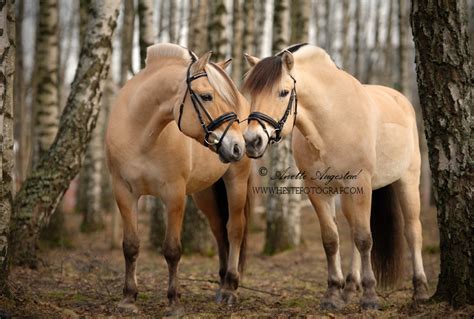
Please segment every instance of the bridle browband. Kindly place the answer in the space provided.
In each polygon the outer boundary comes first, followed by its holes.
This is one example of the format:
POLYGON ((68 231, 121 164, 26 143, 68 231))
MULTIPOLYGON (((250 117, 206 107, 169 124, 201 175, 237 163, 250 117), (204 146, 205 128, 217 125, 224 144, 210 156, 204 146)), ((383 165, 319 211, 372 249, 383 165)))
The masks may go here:
POLYGON ((266 114, 257 111, 249 114, 248 118, 248 122, 255 120, 260 124, 267 136, 270 144, 279 143, 282 139, 281 133, 291 111, 294 101, 294 115, 293 128, 296 122, 297 108, 296 81, 293 76, 289 75, 293 81, 293 86, 288 104, 286 108, 285 112, 278 122, 274 119, 266 114), (275 135, 269 133, 264 123, 267 123, 273 127, 275 135))
POLYGON ((212 117, 203 105, 197 94, 192 90, 191 85, 192 81, 202 77, 207 77, 207 72, 201 72, 191 76, 190 71, 192 66, 196 61, 196 59, 190 51, 191 58, 191 62, 187 70, 186 84, 187 88, 184 97, 180 106, 180 111, 178 121, 178 127, 181 132, 181 120, 188 91, 189 92, 193 106, 197 114, 201 126, 205 132, 205 136, 203 144, 206 146, 215 145, 217 151, 218 151, 226 134, 234 122, 239 122, 237 114, 234 112, 225 113, 214 119, 212 117), (218 136, 213 131, 228 121, 228 123, 219 140, 216 143, 216 139, 208 141, 212 134, 215 139, 218 136), (210 122, 206 125, 204 120, 201 111, 202 111, 210 122))

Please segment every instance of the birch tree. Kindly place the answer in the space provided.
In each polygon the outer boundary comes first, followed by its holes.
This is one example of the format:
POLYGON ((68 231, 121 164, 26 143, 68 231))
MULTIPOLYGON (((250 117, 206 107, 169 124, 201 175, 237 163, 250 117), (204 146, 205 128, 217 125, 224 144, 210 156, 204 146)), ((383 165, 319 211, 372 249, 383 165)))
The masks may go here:
POLYGON ((208 28, 208 35, 210 48, 213 52, 213 58, 217 61, 223 61, 226 57, 226 53, 228 41, 226 33, 227 14, 227 10, 225 0, 215 0, 210 3, 212 13, 210 16, 208 28))
POLYGON ((34 161, 35 166, 40 157, 46 153, 53 142, 58 130, 59 120, 59 94, 58 77, 59 55, 58 32, 58 21, 59 21, 57 0, 40 0, 39 5, 39 10, 37 36, 36 61, 36 103, 35 136, 36 136, 34 161))
POLYGON ((87 24, 85 42, 80 54, 79 63, 64 112, 62 114, 58 134, 48 152, 41 157, 36 167, 23 184, 14 201, 14 212, 12 220, 11 243, 14 260, 18 263, 35 267, 37 262, 36 253, 38 233, 50 218, 72 179, 79 171, 87 145, 90 140, 92 131, 96 124, 100 101, 110 62, 112 34, 115 28, 119 4, 119 0, 105 0, 103 1, 91 1, 90 18, 87 24))
POLYGON ((232 79, 235 83, 239 84, 241 80, 242 76, 242 72, 243 58, 242 60, 243 43, 244 23, 242 13, 243 9, 243 5, 242 0, 233 0, 233 7, 232 26, 233 30, 232 51, 232 79))
POLYGON ((122 19, 121 42, 121 53, 120 82, 120 86, 123 86, 128 79, 128 75, 132 69, 132 56, 134 25, 135 9, 133 0, 124 0, 123 3, 122 19))
POLYGON ((209 6, 209 0, 192 0, 190 6, 190 18, 188 38, 188 48, 200 56, 209 50, 207 35, 207 27, 209 18, 207 13, 209 6))
POLYGON ((139 0, 138 3, 139 30, 139 36, 140 58, 140 62, 141 68, 145 68, 146 49, 153 44, 154 44, 156 35, 155 34, 153 26, 153 0, 139 0))
POLYGON ((0 295, 6 296, 10 295, 8 283, 9 265, 8 259, 12 249, 8 240, 12 210, 14 193, 13 171, 14 167, 13 138, 14 129, 13 118, 13 95, 15 64, 15 10, 14 1, 10 0, 0 2, 0 108, 0 185, 0 295))
POLYGON ((455 307, 474 303, 474 268, 473 257, 474 253, 472 235, 474 231, 474 207, 473 194, 474 186, 473 145, 472 134, 473 78, 471 55, 467 31, 466 1, 453 1, 448 4, 432 0, 413 0, 411 10, 411 22, 416 51, 417 79, 429 152, 430 165, 432 173, 437 209, 438 222, 440 234, 440 273, 435 298, 447 301, 455 307))
MULTIPOLYGON (((299 195, 295 194, 287 194, 289 196, 269 195, 267 199, 266 211, 266 223, 267 225, 264 252, 267 254, 273 254, 299 245, 300 241, 300 209, 296 204, 299 200, 299 195)), ((273 28, 273 42, 272 46, 275 53, 286 47, 289 43, 290 37, 290 0, 275 0, 274 7, 273 28)), ((290 153, 291 144, 288 137, 278 144, 272 145, 270 149, 270 176, 274 176, 276 171, 283 171, 290 167, 294 170, 295 166, 290 153)), ((289 187, 294 186, 288 180, 270 179, 270 187, 289 187)))

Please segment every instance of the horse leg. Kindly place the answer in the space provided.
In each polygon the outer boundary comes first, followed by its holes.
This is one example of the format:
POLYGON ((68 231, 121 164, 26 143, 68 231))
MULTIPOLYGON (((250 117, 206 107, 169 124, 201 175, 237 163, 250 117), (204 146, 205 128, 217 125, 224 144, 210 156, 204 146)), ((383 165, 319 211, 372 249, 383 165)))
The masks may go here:
POLYGON ((249 170, 244 170, 236 165, 226 173, 224 180, 227 194, 229 209, 229 219, 227 225, 227 230, 229 245, 229 253, 226 272, 220 293, 217 297, 217 301, 231 304, 236 301, 240 275, 239 270, 239 264, 241 249, 244 237, 245 229, 246 225, 245 208, 247 197, 247 182, 249 170))
POLYGON ((219 259, 219 266, 220 286, 222 287, 225 278, 227 262, 229 250, 229 245, 227 237, 227 232, 225 222, 220 214, 215 194, 212 187, 194 194, 193 197, 197 207, 205 214, 208 219, 211 230, 217 242, 219 259))
POLYGON ((361 280, 360 276, 361 260, 360 254, 355 244, 355 236, 353 226, 353 222, 350 209, 344 206, 346 202, 341 197, 341 204, 342 210, 350 226, 351 230, 352 248, 352 252, 350 265, 350 269, 345 281, 343 293, 343 298, 346 303, 349 303, 354 296, 361 288, 361 280))
POLYGON ((371 188, 369 183, 367 187, 363 187, 364 193, 355 195, 345 195, 341 196, 344 206, 347 211, 347 214, 350 214, 352 223, 351 227, 353 232, 354 242, 360 254, 361 261, 363 294, 361 300, 361 307, 364 309, 378 309, 378 299, 375 288, 376 286, 376 281, 371 262, 372 237, 370 227, 371 199, 371 188))
POLYGON ((176 315, 180 313, 181 309, 179 301, 180 296, 179 292, 178 275, 178 266, 181 256, 181 233, 184 214, 185 202, 185 188, 174 185, 167 190, 163 190, 162 199, 165 205, 167 214, 167 225, 165 237, 163 245, 163 254, 166 260, 168 266, 169 276, 167 295, 173 314, 176 315))
POLYGON ((405 230, 404 230, 406 239, 411 253, 413 266, 413 283, 414 289, 413 300, 426 300, 429 298, 427 282, 422 259, 422 228, 420 220, 420 201, 418 184, 419 186, 419 174, 411 174, 409 173, 394 184, 404 217, 405 230))
POLYGON ((344 281, 341 266, 341 262, 339 248, 339 238, 338 231, 335 219, 335 197, 329 197, 321 196, 314 194, 310 194, 309 197, 312 204, 318 216, 320 226, 323 245, 327 257, 328 273, 328 288, 323 298, 320 303, 322 309, 340 309, 344 305, 341 295, 341 291, 344 281))
POLYGON ((135 312, 139 311, 135 304, 138 295, 136 276, 136 267, 140 244, 137 232, 137 198, 132 194, 123 181, 114 179, 113 182, 113 188, 116 200, 121 214, 123 225, 123 252, 125 259, 125 282, 123 290, 123 300, 119 303, 119 307, 125 309, 135 312))

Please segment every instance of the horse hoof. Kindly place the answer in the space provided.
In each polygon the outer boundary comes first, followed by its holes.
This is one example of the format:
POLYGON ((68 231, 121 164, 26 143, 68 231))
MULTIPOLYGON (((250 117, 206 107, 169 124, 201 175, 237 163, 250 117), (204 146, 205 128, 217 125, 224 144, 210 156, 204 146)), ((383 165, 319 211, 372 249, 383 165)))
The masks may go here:
POLYGON ((335 300, 333 299, 326 298, 321 300, 320 305, 321 310, 331 311, 338 310, 342 309, 344 305, 342 301, 335 300))
POLYGON ((169 306, 165 314, 166 317, 176 317, 183 316, 185 313, 184 308, 182 305, 178 304, 174 304, 174 305, 169 306))
POLYGON ((237 300, 237 296, 235 292, 219 289, 216 294, 216 302, 220 304, 226 304, 230 305, 235 304, 237 300))
POLYGON ((428 292, 428 288, 426 283, 424 282, 418 282, 420 283, 415 283, 414 287, 413 300, 418 302, 422 302, 427 301, 430 297, 428 292))
POLYGON ((133 300, 132 302, 129 298, 124 298, 117 306, 120 311, 136 314, 139 312, 138 307, 134 304, 133 300))
POLYGON ((362 309, 367 310, 378 310, 379 308, 379 304, 377 300, 371 299, 362 299, 360 304, 362 309))

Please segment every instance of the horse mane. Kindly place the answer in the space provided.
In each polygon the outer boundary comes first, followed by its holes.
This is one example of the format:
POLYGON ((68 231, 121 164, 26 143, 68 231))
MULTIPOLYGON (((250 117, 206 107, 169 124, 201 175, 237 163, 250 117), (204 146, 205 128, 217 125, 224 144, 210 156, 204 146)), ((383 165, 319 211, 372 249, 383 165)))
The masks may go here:
POLYGON ((147 66, 151 65, 161 59, 166 58, 175 58, 182 59, 188 61, 193 58, 197 59, 197 56, 190 50, 182 46, 170 43, 159 43, 149 46, 147 49, 147 54, 145 62, 147 66))
POLYGON ((238 108, 239 103, 238 94, 237 95, 238 90, 237 88, 226 72, 214 63, 212 62, 205 66, 205 70, 210 84, 218 93, 224 100, 228 104, 234 106, 238 108))
MULTIPOLYGON (((238 101, 239 101, 237 92, 238 90, 225 71, 215 64, 211 62, 204 67, 210 84, 224 100, 227 104, 238 107, 238 101)), ((198 59, 197 55, 190 50, 179 45, 168 43, 158 43, 160 44, 155 44, 147 48, 146 67, 151 65, 164 58, 178 58, 189 63, 194 60, 198 59)))
POLYGON ((277 84, 281 82, 283 66, 282 60, 282 56, 285 51, 289 51, 294 55, 295 59, 302 60, 310 59, 322 63, 327 63, 334 64, 329 55, 322 49, 316 46, 305 43, 300 44, 296 44, 286 48, 281 51, 274 56, 268 57, 263 59, 255 65, 248 75, 243 85, 242 90, 249 93, 253 96, 268 90, 270 90, 277 84))

